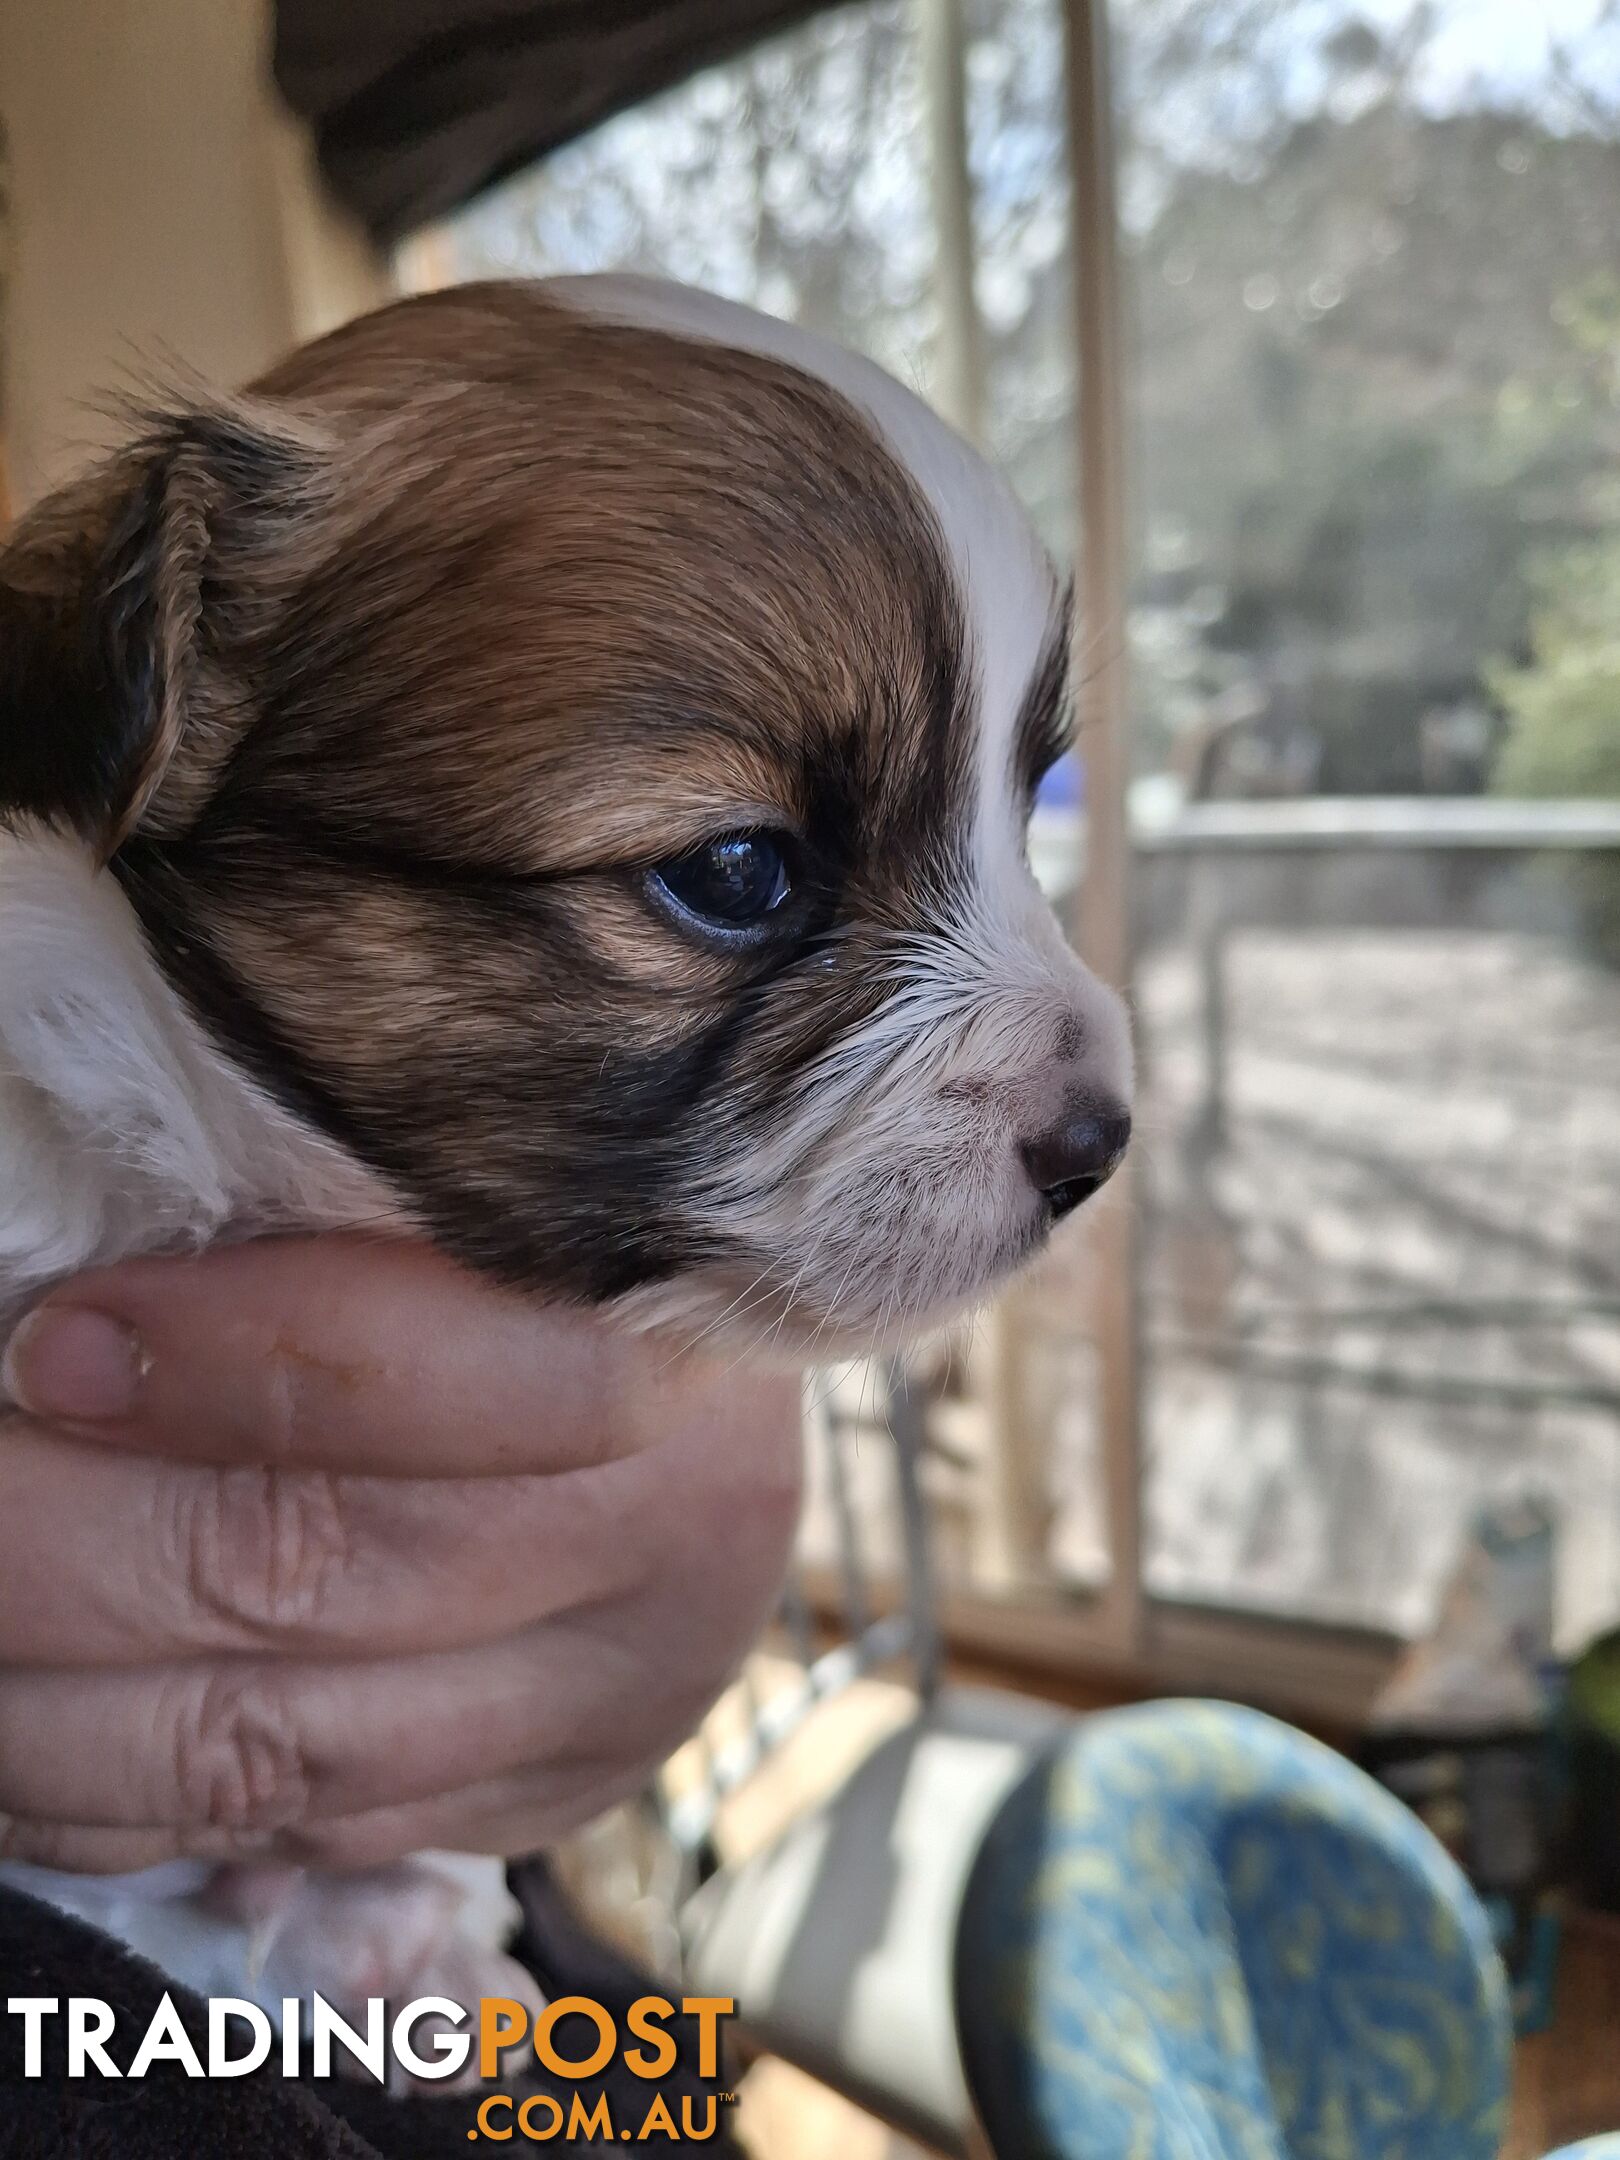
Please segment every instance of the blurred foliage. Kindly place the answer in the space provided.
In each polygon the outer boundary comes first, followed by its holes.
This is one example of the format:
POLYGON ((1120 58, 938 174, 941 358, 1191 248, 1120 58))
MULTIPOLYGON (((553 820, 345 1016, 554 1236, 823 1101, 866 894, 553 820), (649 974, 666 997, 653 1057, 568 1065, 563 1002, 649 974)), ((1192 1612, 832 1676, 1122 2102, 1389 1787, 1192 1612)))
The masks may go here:
POLYGON ((1340 793, 1482 784, 1485 765, 1436 774, 1429 751, 1436 731, 1480 696, 1482 664, 1494 653, 1522 653, 1530 624, 1529 565, 1538 552, 1602 528, 1611 513, 1601 476, 1620 467, 1620 402, 1590 322, 1620 270, 1620 135, 1556 134, 1526 113, 1491 110, 1432 115, 1385 80, 1358 110, 1301 119, 1249 170, 1174 176, 1133 248, 1139 315, 1142 551, 1156 598, 1210 588, 1222 597, 1205 642, 1242 657, 1261 712, 1256 727, 1276 745, 1310 739, 1317 787, 1340 793))
MULTIPOLYGON (((1536 577, 1541 599, 1533 618, 1528 664, 1491 670, 1490 683, 1508 716, 1508 728, 1493 772, 1493 786, 1501 794, 1524 797, 1620 799, 1620 530, 1599 541, 1569 549, 1541 563, 1536 577)), ((1594 947, 1613 965, 1620 965, 1620 863, 1605 857, 1572 865, 1577 902, 1594 947)))
MULTIPOLYGON (((1511 796, 1620 799, 1620 459, 1595 464, 1589 476, 1598 537, 1541 555, 1528 571, 1533 598, 1527 656, 1520 665, 1497 664, 1486 669, 1486 680, 1508 721, 1491 778, 1497 792, 1511 796)), ((1564 398, 1565 409, 1578 410, 1586 398, 1609 411, 1620 411, 1620 274, 1599 274, 1567 294, 1559 313, 1579 374, 1582 396, 1564 398)), ((1573 866, 1577 900, 1595 948, 1613 964, 1620 965, 1620 864, 1605 858, 1573 866)))
POLYGON ((1490 681, 1510 720, 1492 779, 1498 792, 1519 796, 1620 798, 1620 531, 1599 541, 1565 551, 1541 564, 1537 577, 1541 602, 1534 613, 1529 664, 1491 670, 1490 681))

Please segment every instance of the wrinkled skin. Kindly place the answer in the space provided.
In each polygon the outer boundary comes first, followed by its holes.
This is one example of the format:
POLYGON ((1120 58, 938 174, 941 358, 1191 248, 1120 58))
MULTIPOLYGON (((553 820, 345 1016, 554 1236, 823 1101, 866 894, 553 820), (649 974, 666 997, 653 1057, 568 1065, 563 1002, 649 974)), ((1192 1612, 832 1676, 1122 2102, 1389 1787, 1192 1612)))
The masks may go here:
POLYGON ((799 1497, 797 1386, 615 1334, 579 1311, 546 1309, 473 1278, 422 1246, 331 1238, 269 1242, 123 1266, 61 1285, 12 1343, 0 1435, 0 1855, 78 1871, 120 1872, 186 1856, 370 1867, 433 1845, 499 1853, 533 1849, 638 1787, 718 1693, 768 1615, 787 1562, 799 1497))

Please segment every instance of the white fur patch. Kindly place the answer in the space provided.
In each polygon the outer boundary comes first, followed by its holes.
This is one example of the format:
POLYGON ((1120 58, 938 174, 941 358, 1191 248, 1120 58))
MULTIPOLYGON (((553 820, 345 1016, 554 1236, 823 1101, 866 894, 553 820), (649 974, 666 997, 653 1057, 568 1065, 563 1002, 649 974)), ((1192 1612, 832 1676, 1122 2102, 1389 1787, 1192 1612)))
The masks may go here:
POLYGON ((0 835, 0 1332, 49 1282, 82 1269, 151 1251, 195 1249, 221 1237, 274 1228, 404 1224, 400 1204, 347 1156, 284 1111, 220 1056, 159 974, 128 903, 111 875, 95 869, 83 844, 37 826, 0 835))
MULTIPOLYGON (((159 974, 114 877, 94 867, 83 844, 41 828, 0 834, 0 1339, 36 1295, 62 1276, 145 1252, 198 1249, 222 1237, 278 1228, 331 1228, 407 1221, 399 1205, 346 1155, 294 1119, 219 1056, 159 974)), ((0 1866, 0 1878, 47 1897, 116 1935, 201 1992, 248 1993, 248 1930, 217 1915, 197 1894, 212 1871, 188 1862, 127 1877, 68 1878, 14 1863, 0 1866)))

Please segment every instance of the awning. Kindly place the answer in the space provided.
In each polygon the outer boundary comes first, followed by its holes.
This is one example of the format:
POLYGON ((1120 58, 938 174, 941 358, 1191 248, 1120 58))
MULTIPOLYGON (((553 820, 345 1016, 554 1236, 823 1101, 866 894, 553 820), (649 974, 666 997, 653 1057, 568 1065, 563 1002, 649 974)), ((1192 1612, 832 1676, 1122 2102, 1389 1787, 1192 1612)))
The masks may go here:
POLYGON ((829 0, 276 0, 274 68, 281 93, 311 128, 329 187, 383 241, 393 241, 638 101, 824 8, 829 0))

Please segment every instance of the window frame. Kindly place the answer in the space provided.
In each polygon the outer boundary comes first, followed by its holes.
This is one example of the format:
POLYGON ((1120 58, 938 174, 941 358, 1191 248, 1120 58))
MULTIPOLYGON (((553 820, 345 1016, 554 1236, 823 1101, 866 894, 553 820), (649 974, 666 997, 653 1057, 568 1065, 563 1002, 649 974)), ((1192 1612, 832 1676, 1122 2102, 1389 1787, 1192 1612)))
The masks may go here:
MULTIPOLYGON (((1243 1696, 1332 1721, 1357 1722, 1390 1672, 1401 1647, 1394 1635, 1154 1598, 1145 1585, 1140 1246, 1135 1171, 1126 1163, 1118 1196, 1094 1224, 1101 1302, 1084 1319, 1097 1353, 1101 1502, 1110 1564, 1105 1582, 1086 1599, 975 1595, 947 1599, 942 1615, 946 1638, 964 1651, 1152 1691, 1172 1689, 1243 1696)), ((1076 928, 1078 948, 1099 974, 1129 991, 1132 982, 1129 691, 1129 412, 1121 276, 1116 129, 1107 0, 1062 0, 1076 365, 1076 531, 1081 534, 1075 629, 1080 727, 1087 747, 1086 837, 1076 928)), ((935 202, 944 284, 942 381, 970 386, 950 416, 977 434, 983 399, 981 343, 972 292, 971 185, 961 111, 965 96, 962 0, 919 0, 935 202)), ((1035 1443, 1020 1410, 1016 1349, 1004 1313, 994 1324, 992 1410, 997 1446, 1010 1454, 1015 1489, 1035 1443)))

